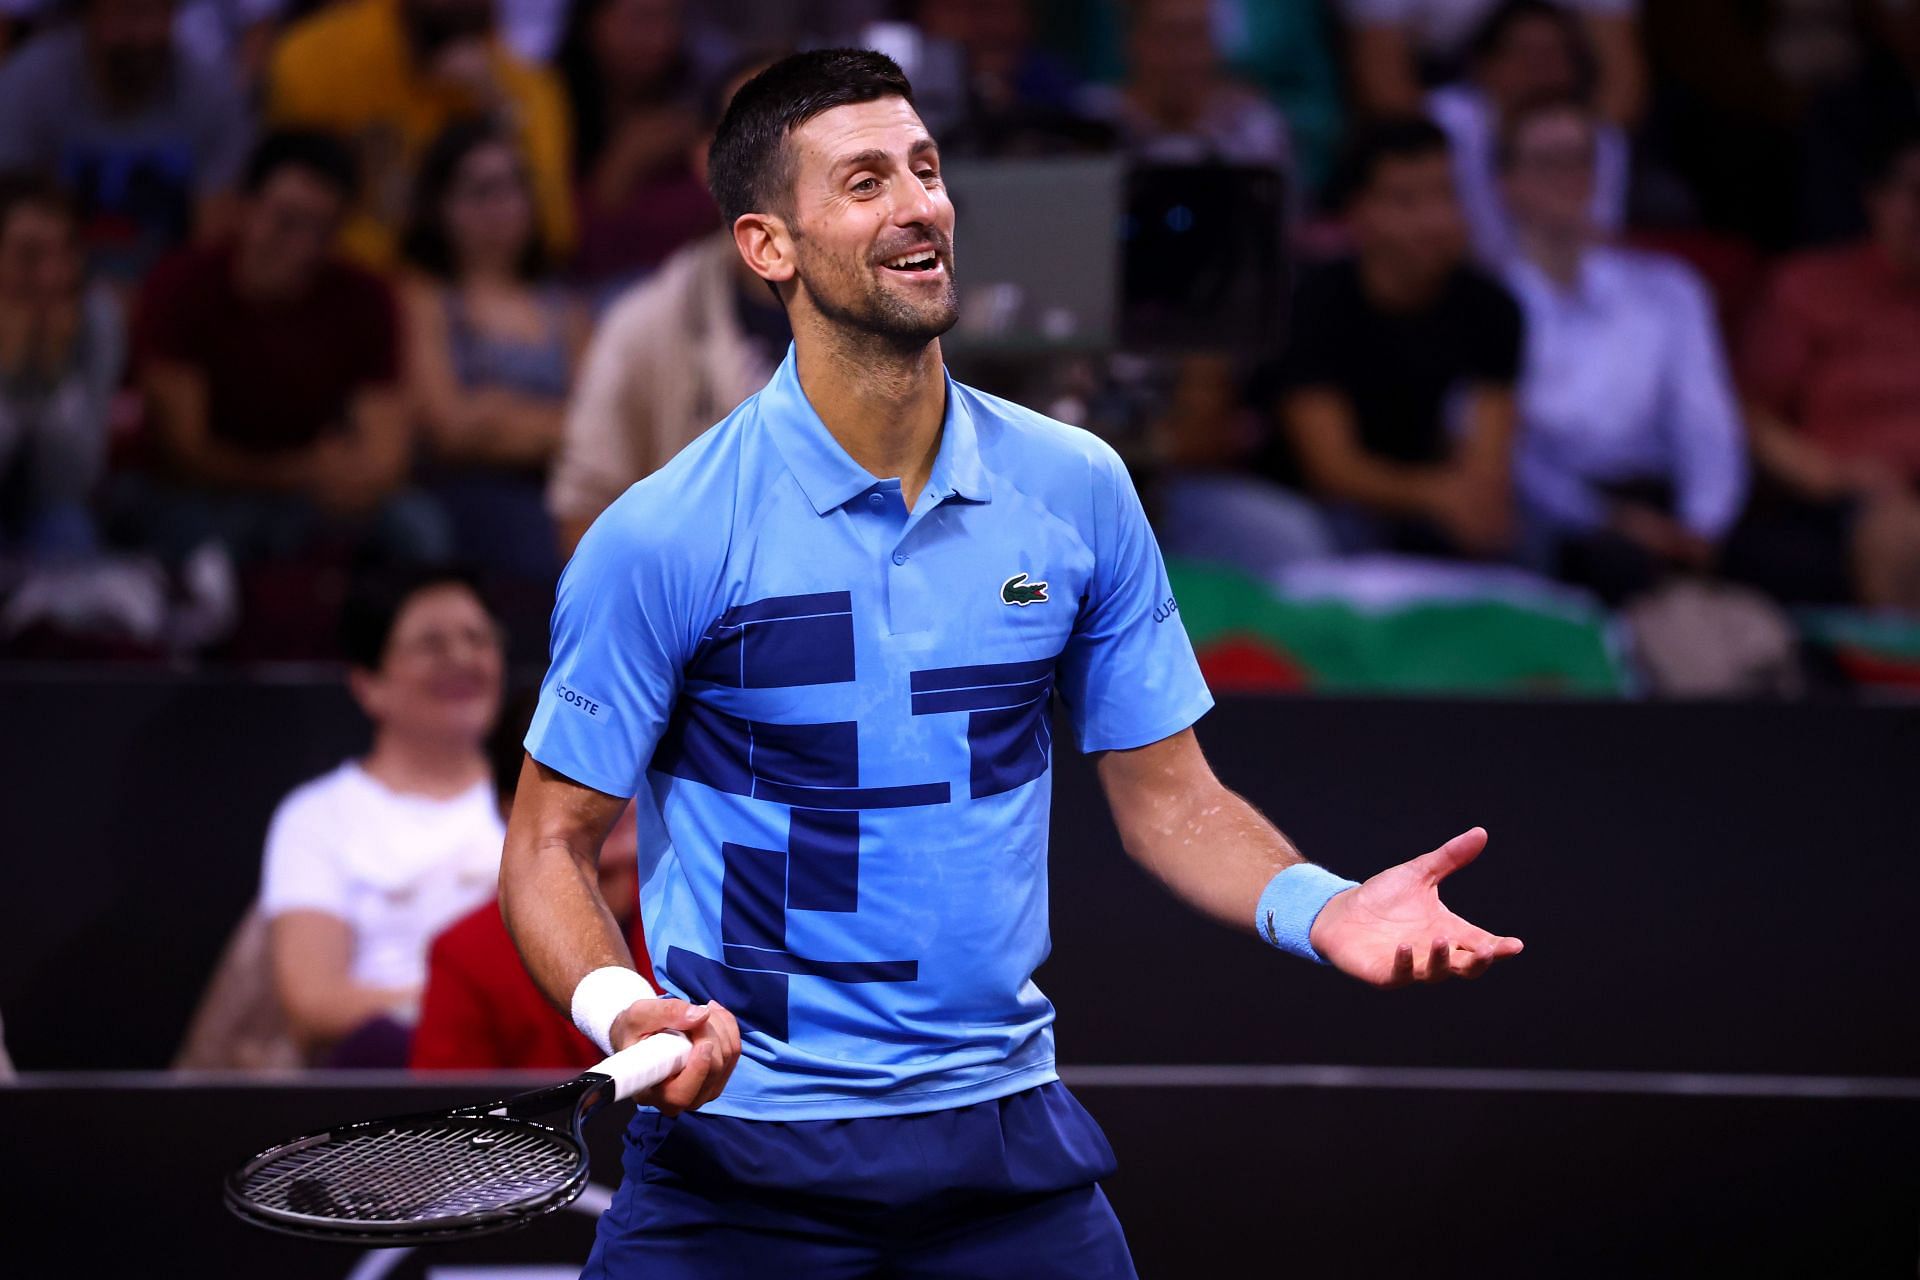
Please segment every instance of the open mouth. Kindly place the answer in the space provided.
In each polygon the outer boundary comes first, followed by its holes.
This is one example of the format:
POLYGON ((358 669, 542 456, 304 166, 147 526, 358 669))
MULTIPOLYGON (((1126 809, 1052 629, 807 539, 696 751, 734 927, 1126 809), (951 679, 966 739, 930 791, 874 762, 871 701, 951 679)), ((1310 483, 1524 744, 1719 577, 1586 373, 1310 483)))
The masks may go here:
POLYGON ((940 269, 940 261, 936 251, 930 248, 916 251, 883 261, 881 265, 888 270, 912 274, 936 272, 940 269))

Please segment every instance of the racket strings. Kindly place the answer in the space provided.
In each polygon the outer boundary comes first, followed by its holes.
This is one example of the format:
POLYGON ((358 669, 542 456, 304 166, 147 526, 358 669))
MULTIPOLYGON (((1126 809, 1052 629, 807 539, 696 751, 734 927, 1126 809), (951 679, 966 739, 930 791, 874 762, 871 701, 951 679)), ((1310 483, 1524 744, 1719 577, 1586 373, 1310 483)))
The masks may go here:
POLYGON ((392 1130, 296 1149, 252 1172, 241 1189, 247 1200, 267 1209, 350 1222, 412 1222, 496 1210, 542 1197, 566 1185, 578 1167, 579 1153, 570 1141, 532 1129, 437 1127, 392 1130))

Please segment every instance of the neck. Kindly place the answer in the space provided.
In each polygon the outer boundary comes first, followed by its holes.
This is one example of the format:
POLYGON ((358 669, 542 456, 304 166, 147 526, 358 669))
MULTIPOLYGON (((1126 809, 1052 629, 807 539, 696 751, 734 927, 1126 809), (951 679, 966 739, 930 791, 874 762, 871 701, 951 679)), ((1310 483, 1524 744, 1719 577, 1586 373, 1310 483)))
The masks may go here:
POLYGON ((1585 237, 1578 233, 1565 233, 1552 229, 1523 226, 1518 229, 1516 238, 1520 253, 1552 281, 1563 287, 1569 287, 1577 283, 1586 245, 1585 237))
POLYGON ((501 289, 515 287, 520 283, 514 263, 507 261, 470 260, 462 265, 458 278, 461 284, 468 289, 501 289))
POLYGON ((1362 254, 1358 260, 1363 290, 1371 302, 1388 311, 1413 311, 1425 306, 1438 296, 1445 279, 1445 274, 1429 277, 1405 269, 1377 255, 1362 254))
POLYGON ((944 366, 938 339, 907 347, 874 335, 851 335, 812 312, 795 327, 798 374, 804 394, 831 434, 855 461, 876 478, 899 477, 905 502, 911 510, 926 486, 939 445, 945 410, 944 366))
POLYGON ((235 290, 241 297, 254 302, 273 302, 296 296, 301 291, 298 287, 278 282, 271 272, 263 272, 254 254, 243 241, 236 249, 232 261, 232 277, 235 290))
POLYGON ((485 756, 477 746, 466 739, 452 740, 425 735, 409 735, 390 728, 377 730, 374 745, 361 764, 368 774, 395 792, 445 799, 458 796, 486 777, 489 771, 485 756))
POLYGON ((1194 91, 1192 87, 1181 82, 1168 80, 1143 80, 1137 84, 1134 94, 1136 103, 1151 117, 1164 126, 1173 129, 1189 128, 1198 117, 1205 95, 1194 91))

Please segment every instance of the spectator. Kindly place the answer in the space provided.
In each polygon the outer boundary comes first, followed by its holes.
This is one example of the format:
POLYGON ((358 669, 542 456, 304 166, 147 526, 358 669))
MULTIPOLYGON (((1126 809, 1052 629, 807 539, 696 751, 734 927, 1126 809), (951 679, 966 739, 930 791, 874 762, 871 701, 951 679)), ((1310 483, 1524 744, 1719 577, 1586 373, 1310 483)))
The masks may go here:
POLYGON ((78 23, 49 30, 30 42, 0 68, 0 169, 31 170, 57 179, 77 197, 85 241, 103 275, 126 284, 137 280, 159 256, 184 241, 197 225, 221 222, 220 205, 239 176, 251 135, 249 113, 228 70, 186 49, 173 35, 173 0, 83 0, 78 23))
MULTIPOLYGON (((1292 160, 1308 186, 1317 191, 1326 179, 1342 132, 1343 90, 1330 5, 1319 3, 1274 3, 1270 0, 1210 0, 1211 32, 1221 58, 1231 74, 1275 103, 1286 123, 1292 160)), ((1129 60, 1127 10, 1136 0, 1079 0, 1066 4, 1028 5, 1041 24, 1041 37, 1081 78, 1104 82, 1120 79, 1129 60)))
POLYGON ((344 237, 347 253, 371 267, 390 266, 408 209, 418 157, 449 123, 462 116, 485 115, 512 128, 532 176, 543 237, 558 255, 572 251, 574 226, 568 168, 570 123, 561 89, 547 70, 522 62, 496 38, 492 0, 338 0, 292 27, 270 57, 266 108, 271 122, 320 128, 353 140, 364 179, 362 199, 344 237))
MULTIPOLYGON (((568 1016, 550 1005, 529 976, 502 919, 497 899, 490 899, 445 930, 433 941, 418 1027, 412 1039, 410 1066, 416 1070, 540 1069, 585 1070, 605 1056, 572 1026, 568 1016)), ((601 895, 624 928, 637 970, 653 978, 639 919, 635 806, 630 803, 603 844, 597 868, 601 895)))
POLYGON ((1693 0, 1688 4, 1647 6, 1646 41, 1658 91, 1649 121, 1636 145, 1637 222, 1700 223, 1720 234, 1735 234, 1772 251, 1856 239, 1867 227, 1860 191, 1885 123, 1912 115, 1920 72, 1920 10, 1895 0, 1693 0))
MULTIPOLYGON (((1506 119, 1522 105, 1551 98, 1588 98, 1591 80, 1582 26, 1573 15, 1542 0, 1510 0, 1497 9, 1474 39, 1468 79, 1433 91, 1427 102, 1432 117, 1448 134, 1453 149, 1456 185, 1476 252, 1484 262, 1498 266, 1513 250, 1512 226, 1501 196, 1496 150, 1506 119)), ((1629 151, 1625 135, 1616 125, 1597 125, 1591 217, 1595 227, 1611 234, 1623 225, 1626 209, 1629 151)))
POLYGON ((0 182, 0 552, 18 548, 37 558, 73 558, 91 553, 98 542, 89 504, 104 468, 110 406, 123 372, 126 342, 119 300, 108 286, 87 283, 72 205, 60 190, 36 178, 0 182))
MULTIPOLYGON (((1354 95, 1361 111, 1374 116, 1398 116, 1419 109, 1424 95, 1422 86, 1449 82, 1466 72, 1475 33, 1501 5, 1503 0, 1341 0, 1340 6, 1350 26, 1350 69, 1354 95)), ((1647 91, 1647 71, 1641 50, 1637 18, 1638 0, 1559 0, 1559 6, 1576 17, 1595 59, 1595 105, 1608 123, 1631 128, 1641 116, 1647 91)))
POLYGON ((404 1066, 433 936, 493 894, 504 831, 484 744, 500 709, 503 663, 496 623, 473 585, 458 573, 423 571, 361 580, 349 598, 342 624, 349 690, 374 726, 370 752, 294 790, 277 808, 266 840, 260 908, 269 921, 275 987, 295 1033, 310 1049, 338 1065, 404 1066))
POLYGON ((687 28, 684 0, 579 0, 572 10, 558 60, 575 119, 573 162, 579 193, 581 243, 575 269, 582 278, 599 282, 624 282, 655 267, 680 246, 710 231, 718 220, 718 211, 688 159, 702 131, 701 92, 712 55, 700 48, 687 28))
POLYGON ((340 143, 317 133, 277 133, 265 138, 249 163, 236 236, 213 245, 183 251, 154 271, 137 309, 135 347, 155 445, 154 475, 125 477, 120 487, 123 514, 140 540, 176 560, 211 538, 241 561, 298 554, 333 534, 367 540, 373 550, 390 558, 426 560, 447 555, 447 534, 436 512, 400 488, 409 464, 410 442, 399 375, 396 307, 389 288, 378 279, 329 255, 353 189, 352 159, 340 143))
MULTIPOLYGON (((595 332, 568 412, 560 451, 547 491, 548 506, 558 526, 562 553, 568 555, 597 514, 632 484, 649 475, 764 384, 784 356, 792 337, 784 308, 762 280, 744 265, 729 228, 714 232, 676 253, 659 271, 615 301, 595 332)), ((759 63, 744 65, 708 103, 708 137, 734 91, 761 68, 759 63)), ((693 152, 693 165, 703 183, 706 177, 706 137, 693 152)))
POLYGON ((929 40, 943 42, 956 52, 963 81, 957 118, 938 130, 944 154, 953 155, 1028 155, 1103 149, 1111 142, 1106 129, 1080 117, 1075 110, 1080 87, 1067 65, 1035 44, 1031 0, 921 0, 916 9, 919 26, 929 40))
POLYGON ((1213 32, 1209 0, 1138 0, 1129 9, 1127 81, 1118 86, 1092 86, 1083 95, 1082 109, 1115 128, 1124 145, 1137 157, 1159 163, 1222 162, 1287 168, 1291 153, 1286 124, 1279 111, 1256 92, 1227 78, 1213 32))
POLYGON ((1757 521, 1775 552, 1767 586, 1790 599, 1834 600, 1856 595, 1867 604, 1920 608, 1920 575, 1914 563, 1915 486, 1920 480, 1920 232, 1920 129, 1909 123, 1881 148, 1867 185, 1870 236, 1850 246, 1804 253, 1783 263, 1746 336, 1741 367, 1753 417, 1755 453, 1766 482, 1757 521), (1780 579, 1789 557, 1801 568, 1780 579))
POLYGON ((224 67, 245 97, 255 97, 283 15, 291 6, 288 0, 179 0, 174 25, 177 39, 205 62, 224 67))
POLYGON ((550 583, 558 575, 553 529, 541 499, 546 470, 559 442, 568 391, 589 328, 583 314, 566 293, 546 279, 548 256, 538 234, 529 179, 510 138, 490 121, 470 120, 451 125, 423 158, 413 220, 403 243, 406 256, 421 273, 405 288, 409 397, 433 461, 429 490, 450 519, 459 557, 531 582, 550 583))
POLYGON ((1515 464, 1518 491, 1560 572, 1617 601, 1652 588, 1667 568, 1706 569, 1741 511, 1747 481, 1744 430, 1720 341, 1712 297, 1694 273, 1677 259, 1598 244, 1591 210, 1600 122, 1579 102, 1559 99, 1512 113, 1499 150, 1504 192, 1513 216, 1517 250, 1505 273, 1526 318, 1525 362, 1520 391, 1520 435, 1515 464))
POLYGON ((1358 137, 1335 180, 1357 254, 1305 276, 1297 294, 1292 345, 1279 363, 1277 406, 1286 448, 1269 456, 1268 473, 1284 480, 1298 476, 1331 510, 1336 534, 1345 551, 1382 550, 1473 556, 1500 555, 1512 546, 1510 462, 1521 327, 1518 309, 1506 290, 1466 262, 1464 229, 1453 187, 1446 137, 1436 126, 1418 119, 1382 122, 1358 137))

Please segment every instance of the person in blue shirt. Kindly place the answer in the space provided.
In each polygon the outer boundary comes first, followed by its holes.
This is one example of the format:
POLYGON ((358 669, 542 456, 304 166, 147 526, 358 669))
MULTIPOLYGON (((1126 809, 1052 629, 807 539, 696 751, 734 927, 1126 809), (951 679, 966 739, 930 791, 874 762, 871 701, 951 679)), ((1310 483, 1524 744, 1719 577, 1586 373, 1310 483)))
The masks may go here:
POLYGON ((607 1051, 671 1029, 693 1041, 685 1067, 645 1094, 629 1132, 622 1189, 601 1222, 587 1276, 1133 1276, 1125 1239, 1097 1183, 1115 1168, 1111 1148, 1055 1074, 1051 1006, 1031 978, 1048 951, 1046 868, 1053 702, 1064 703, 1080 749, 1093 754, 1126 850, 1196 907, 1377 986, 1475 976, 1521 947, 1447 912, 1435 886, 1483 848, 1479 828, 1357 886, 1315 866, 1209 770, 1190 727, 1211 706, 1152 534, 1120 460, 1092 436, 950 380, 938 339, 955 321, 953 209, 905 76, 879 53, 824 49, 780 61, 739 89, 711 146, 711 185, 745 263, 779 295, 793 323, 794 347, 766 387, 613 504, 584 536, 558 587, 549 670, 532 723, 501 871, 501 909, 533 977, 607 1051), (639 975, 595 882, 596 851, 630 795, 638 797, 643 922, 664 999, 639 975))

